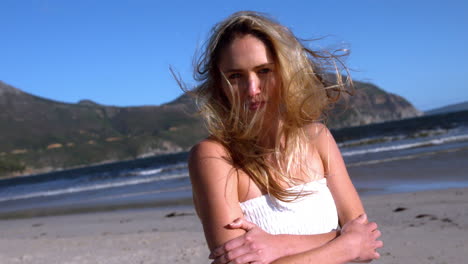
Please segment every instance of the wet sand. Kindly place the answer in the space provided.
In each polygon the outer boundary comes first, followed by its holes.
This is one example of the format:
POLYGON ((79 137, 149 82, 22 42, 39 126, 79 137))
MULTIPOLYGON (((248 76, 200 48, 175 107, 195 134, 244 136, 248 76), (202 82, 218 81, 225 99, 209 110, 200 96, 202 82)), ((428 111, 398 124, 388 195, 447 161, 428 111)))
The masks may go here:
POLYGON ((356 186, 360 187, 359 191, 361 196, 365 196, 374 194, 389 193, 408 192, 432 189, 463 188, 468 188, 468 148, 464 147, 462 148, 452 149, 435 152, 430 152, 412 156, 401 156, 394 159, 379 163, 365 163, 348 166, 348 170, 353 182, 356 186))

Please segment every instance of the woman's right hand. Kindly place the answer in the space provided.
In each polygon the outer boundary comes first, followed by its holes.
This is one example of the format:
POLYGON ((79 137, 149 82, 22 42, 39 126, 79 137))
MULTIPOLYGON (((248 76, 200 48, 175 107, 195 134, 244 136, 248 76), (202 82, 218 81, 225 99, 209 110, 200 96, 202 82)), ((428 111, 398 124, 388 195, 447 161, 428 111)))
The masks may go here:
POLYGON ((375 250, 382 247, 384 243, 380 240, 376 240, 381 236, 381 232, 377 229, 378 225, 374 222, 367 222, 367 218, 366 214, 362 214, 362 215, 351 221, 345 224, 341 230, 341 235, 343 238, 347 238, 350 243, 350 248, 353 252, 354 260, 356 262, 368 262, 374 259, 380 258, 380 254, 375 250))
POLYGON ((232 229, 242 229, 247 232, 243 235, 229 241, 212 251, 209 258, 214 259, 213 264, 238 263, 269 263, 283 256, 284 256, 283 250, 285 247, 277 236, 269 234, 256 225, 242 218, 238 218, 226 227, 232 229))

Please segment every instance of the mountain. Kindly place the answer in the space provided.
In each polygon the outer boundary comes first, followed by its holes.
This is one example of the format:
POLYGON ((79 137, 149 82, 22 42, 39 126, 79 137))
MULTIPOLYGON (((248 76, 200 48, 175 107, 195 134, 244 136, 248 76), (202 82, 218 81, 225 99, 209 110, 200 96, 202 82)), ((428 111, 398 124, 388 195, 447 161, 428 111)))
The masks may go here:
MULTIPOLYGON (((112 161, 131 159, 164 153, 188 150, 193 144, 207 135, 193 101, 188 95, 184 95, 169 103, 158 106, 125 107, 105 106, 89 100, 83 100, 75 104, 54 101, 29 94, 0 81, 0 175, 26 174, 112 161)), ((399 119, 421 115, 414 107, 402 97, 388 93, 369 83, 356 82, 356 95, 347 97, 330 112, 328 124, 333 128, 354 126, 399 119)))
POLYGON ((434 109, 424 112, 425 116, 426 115, 445 114, 446 113, 462 111, 468 110, 468 102, 463 102, 461 103, 453 104, 438 108, 434 109))
POLYGON ((385 91, 373 84, 364 82, 354 81, 355 87, 354 94, 351 96, 344 94, 343 99, 338 102, 328 115, 328 126, 332 128, 338 128, 360 126, 369 124, 378 123, 409 118, 422 115, 422 113, 412 106, 412 104, 402 97, 385 91))
POLYGON ((81 101, 77 104, 62 103, 35 96, 21 91, 0 81, 0 174, 8 174, 12 171, 21 171, 25 173, 41 168, 45 171, 53 169, 65 168, 100 162, 128 159, 163 153, 187 150, 194 142, 201 139, 206 134, 199 117, 197 118, 194 104, 175 101, 166 105, 158 106, 124 107, 104 106, 87 100, 81 101))

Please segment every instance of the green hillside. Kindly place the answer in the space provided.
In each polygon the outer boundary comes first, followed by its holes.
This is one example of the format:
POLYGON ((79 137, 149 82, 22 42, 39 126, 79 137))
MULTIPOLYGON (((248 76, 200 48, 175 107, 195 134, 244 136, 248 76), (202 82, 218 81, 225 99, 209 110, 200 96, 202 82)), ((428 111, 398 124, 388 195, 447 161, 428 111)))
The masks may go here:
MULTIPOLYGON (((87 165, 96 163, 131 159, 164 153, 188 150, 196 142, 207 135, 200 117, 196 115, 196 109, 192 99, 185 95, 169 103, 159 106, 124 107, 104 106, 88 100, 83 100, 76 104, 63 103, 31 95, 0 81, 0 176, 7 176, 32 173, 87 165)), ((416 116, 420 113, 406 100, 396 95, 389 94, 372 84, 357 82, 355 95, 340 103, 329 115, 328 126, 335 127, 353 126, 399 119, 416 116)))
POLYGON ((123 107, 104 106, 87 101, 83 101, 77 104, 69 104, 53 101, 28 94, 0 82, 0 174, 5 175, 15 171, 26 173, 31 170, 41 168, 45 170, 78 166, 92 163, 136 158, 148 155, 185 150, 189 148, 194 142, 200 139, 206 134, 199 119, 195 114, 194 104, 186 104, 174 103, 161 106, 123 107))

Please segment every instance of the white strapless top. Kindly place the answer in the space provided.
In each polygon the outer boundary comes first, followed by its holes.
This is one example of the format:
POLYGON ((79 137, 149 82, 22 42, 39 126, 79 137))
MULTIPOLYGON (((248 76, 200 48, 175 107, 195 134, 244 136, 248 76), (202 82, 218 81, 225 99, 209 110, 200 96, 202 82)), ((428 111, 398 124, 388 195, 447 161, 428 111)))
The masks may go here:
POLYGON ((265 195, 251 199, 241 203, 240 206, 246 219, 260 227, 267 232, 271 234, 294 234, 298 235, 317 234, 329 232, 338 228, 338 219, 337 210, 332 196, 324 177, 323 179, 310 182, 290 188, 291 190, 302 191, 312 191, 313 193, 292 202, 283 202, 270 195, 265 195))

